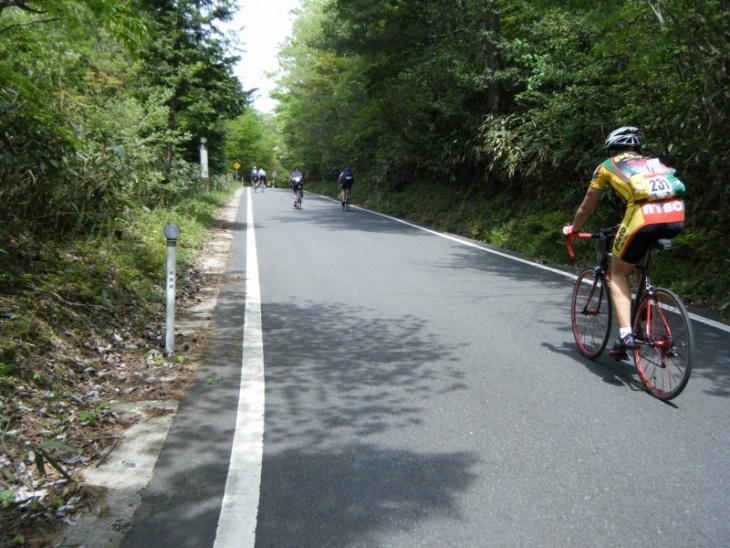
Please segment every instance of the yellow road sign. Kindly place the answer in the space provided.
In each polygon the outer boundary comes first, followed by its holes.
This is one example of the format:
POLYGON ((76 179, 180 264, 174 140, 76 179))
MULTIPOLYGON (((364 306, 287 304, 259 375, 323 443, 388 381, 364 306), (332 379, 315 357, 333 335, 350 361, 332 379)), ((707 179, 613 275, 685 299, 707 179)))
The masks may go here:
POLYGON ((237 171, 240 168, 240 164, 238 162, 234 162, 233 166, 237 171))

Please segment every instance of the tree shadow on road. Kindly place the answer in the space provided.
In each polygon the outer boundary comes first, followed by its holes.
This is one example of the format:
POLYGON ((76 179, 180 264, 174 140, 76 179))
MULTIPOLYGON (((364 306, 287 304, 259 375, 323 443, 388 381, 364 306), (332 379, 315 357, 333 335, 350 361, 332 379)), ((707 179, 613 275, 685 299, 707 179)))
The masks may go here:
POLYGON ((419 453, 403 450, 394 450, 368 444, 351 444, 334 451, 312 451, 290 450, 271 455, 267 460, 264 472, 256 546, 379 546, 385 539, 378 534, 387 534, 391 541, 393 533, 410 531, 422 520, 434 517, 460 519, 458 498, 477 478, 469 469, 475 464, 476 456, 466 453, 419 453))
MULTIPOLYGON (((382 532, 414 528, 417 521, 437 515, 458 519, 458 495, 475 479, 470 469, 478 460, 477 454, 443 451, 438 438, 415 444, 422 449, 403 448, 402 434, 417 438, 435 401, 467 389, 464 372, 454 362, 454 350, 429 331, 428 321, 411 316, 379 317, 372 311, 341 304, 294 303, 263 304, 262 310, 265 338, 266 411, 263 476, 257 537, 261 546, 321 546, 368 542, 382 532)), ((209 362, 200 367, 194 384, 181 403, 151 481, 135 516, 136 524, 125 538, 125 546, 145 545, 212 546, 231 452, 241 364, 242 285, 224 288, 214 315, 218 330, 210 342, 209 362)))
POLYGON ((387 431, 422 424, 421 412, 428 401, 450 392, 465 390, 464 372, 451 365, 451 350, 428 332, 426 321, 412 316, 389 318, 372 317, 369 311, 354 309, 348 305, 296 304, 268 304, 263 307, 263 321, 265 329, 267 400, 267 442, 306 440, 308 445, 315 445, 345 435, 344 439, 361 438, 387 431))
POLYGON ((375 545, 379 534, 413 528, 417 521, 435 516, 458 519, 458 496, 475 479, 469 468, 479 459, 476 455, 460 452, 436 451, 433 439, 415 445, 435 450, 404 449, 403 436, 419 439, 419 427, 428 426, 423 416, 443 398, 446 406, 450 394, 467 389, 463 372, 451 363, 453 350, 428 331, 427 321, 408 315, 390 318, 374 317, 372 311, 339 304, 304 303, 266 304, 262 310, 265 331, 267 399, 264 464, 256 546, 322 546, 375 545))

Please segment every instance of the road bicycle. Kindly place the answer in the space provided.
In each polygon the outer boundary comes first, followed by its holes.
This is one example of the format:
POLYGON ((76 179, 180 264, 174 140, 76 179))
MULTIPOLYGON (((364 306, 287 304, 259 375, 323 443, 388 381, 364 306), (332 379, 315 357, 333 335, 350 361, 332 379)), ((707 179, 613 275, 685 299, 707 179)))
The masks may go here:
POLYGON ((343 211, 350 211, 350 190, 349 188, 345 188, 343 189, 344 199, 342 203, 342 207, 343 211))
MULTIPOLYGON (((692 326, 687 310, 678 296, 669 289, 654 287, 650 277, 652 250, 669 251, 673 247, 670 239, 658 239, 637 268, 640 275, 638 290, 632 301, 631 322, 637 347, 630 351, 638 374, 646 390, 653 396, 665 402, 677 397, 687 385, 692 369, 694 338, 692 326)), ((586 358, 594 359, 601 355, 608 342, 611 330, 613 306, 610 295, 610 279, 609 260, 612 255, 611 248, 618 225, 595 233, 572 233, 566 239, 566 245, 571 259, 575 256, 572 245, 572 238, 595 240, 599 265, 583 269, 576 280, 571 301, 571 320, 573 333, 579 350, 586 358)))
POLYGON ((259 188, 263 193, 265 189, 265 182, 261 180, 257 181, 253 182, 252 186, 255 193, 259 188))

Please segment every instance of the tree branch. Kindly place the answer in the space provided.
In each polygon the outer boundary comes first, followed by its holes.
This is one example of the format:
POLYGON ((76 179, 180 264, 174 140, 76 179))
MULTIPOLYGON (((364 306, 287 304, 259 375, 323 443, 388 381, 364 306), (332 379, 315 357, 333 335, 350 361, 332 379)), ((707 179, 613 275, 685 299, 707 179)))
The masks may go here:
POLYGON ((28 5, 26 1, 22 0, 2 0, 0 3, 0 15, 7 8, 12 7, 16 7, 24 11, 36 14, 45 14, 46 11, 28 5))
POLYGON ((656 16, 659 22, 661 30, 664 31, 666 30, 666 26, 659 2, 656 2, 656 6, 650 1, 652 0, 647 0, 647 3, 652 10, 656 16))
POLYGON ((427 41, 431 42, 439 40, 453 36, 465 31, 467 29, 462 28, 460 29, 456 29, 443 34, 427 36, 426 39, 427 41))
POLYGON ((41 23, 56 22, 61 20, 57 18, 51 18, 49 19, 43 19, 31 21, 23 23, 19 23, 13 24, 3 28, 0 28, 0 35, 15 28, 41 23))

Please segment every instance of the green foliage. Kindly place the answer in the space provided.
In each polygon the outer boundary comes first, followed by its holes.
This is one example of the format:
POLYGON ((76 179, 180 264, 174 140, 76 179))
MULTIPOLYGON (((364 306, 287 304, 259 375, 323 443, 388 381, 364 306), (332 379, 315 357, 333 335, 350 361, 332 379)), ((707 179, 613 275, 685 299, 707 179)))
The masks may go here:
POLYGON ((0 491, 0 504, 4 507, 6 507, 15 500, 15 491, 11 489, 0 491))
POLYGON ((270 179, 275 171, 280 173, 284 170, 279 160, 285 155, 280 135, 274 119, 268 115, 263 115, 253 110, 248 110, 235 119, 226 122, 226 133, 227 137, 226 154, 230 161, 227 169, 232 170, 233 162, 238 162, 240 166, 238 176, 248 178, 251 167, 255 165, 267 171, 267 175, 270 179))
POLYGON ((0 9, 0 196, 0 239, 16 230, 86 234, 90 232, 115 230, 115 224, 133 208, 171 205, 212 183, 201 178, 198 163, 199 137, 208 137, 211 173, 223 172, 226 167, 223 119, 240 113, 246 98, 231 71, 236 58, 227 54, 227 43, 216 30, 215 23, 230 17, 231 3, 227 0, 170 3, 164 10, 167 17, 154 17, 154 9, 163 7, 160 3, 111 0, 60 0, 56 2, 5 2, 0 9), (177 29, 168 15, 183 13, 190 27, 177 29), (162 75, 155 82, 150 75, 162 75))
POLYGON ((238 58, 228 54, 229 44, 217 27, 219 21, 231 19, 233 3, 229 0, 184 0, 176 2, 149 0, 138 0, 152 31, 151 39, 145 45, 145 63, 140 73, 144 93, 166 93, 166 128, 168 135, 165 150, 163 168, 166 178, 170 175, 174 158, 180 156, 185 162, 197 161, 200 139, 206 137, 211 169, 219 174, 226 169, 224 120, 241 114, 248 99, 238 80, 233 75, 233 67, 238 58))
POLYGON ((17 30, 18 26, 33 25, 45 25, 49 23, 60 22, 75 29, 83 28, 89 22, 89 14, 97 24, 98 22, 118 39, 131 45, 137 44, 147 29, 140 19, 138 14, 131 4, 123 0, 57 0, 53 2, 45 2, 41 0, 5 0, 0 6, 0 15, 8 15, 8 20, 3 19, 0 25, 0 34, 17 30))
POLYGON ((50 455, 48 449, 57 449, 61 451, 66 452, 81 454, 83 450, 52 440, 46 440, 33 448, 32 452, 37 469, 41 476, 46 476, 46 463, 55 469, 69 482, 74 482, 74 480, 57 460, 50 455))
POLYGON ((90 336, 90 316, 113 323, 113 316, 136 316, 142 322, 164 303, 166 240, 162 231, 167 222, 175 222, 182 228, 176 251, 181 272, 191 263, 204 244, 215 211, 219 210, 231 192, 231 187, 215 192, 202 192, 179 205, 176 211, 161 209, 131 211, 126 220, 117 219, 114 232, 87 235, 83 238, 37 241, 28 237, 11 239, 8 243, 8 262, 0 263, 0 270, 12 263, 11 275, 0 286, 0 297, 3 309, 10 311, 0 318, 0 380, 24 379, 40 385, 53 384, 53 373, 44 366, 37 368, 32 356, 51 354, 58 339, 77 332, 83 338, 90 336), (64 333, 56 333, 51 326, 63 326, 64 333))

